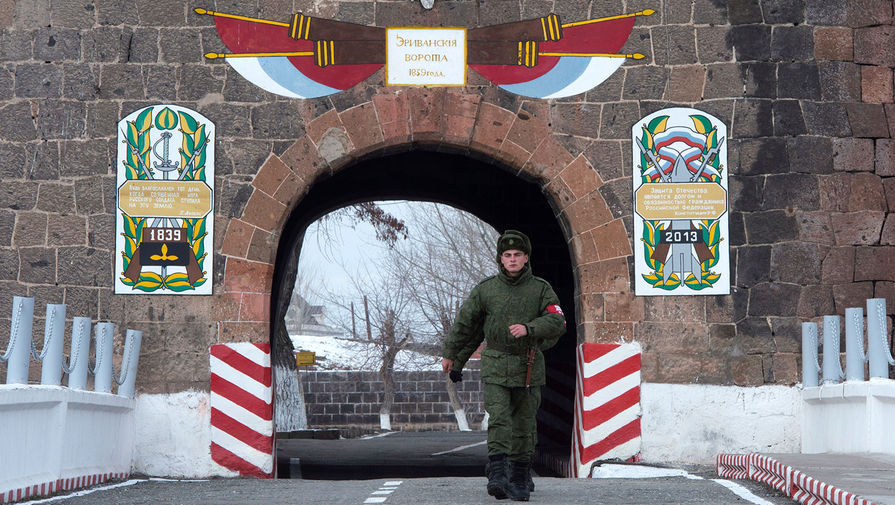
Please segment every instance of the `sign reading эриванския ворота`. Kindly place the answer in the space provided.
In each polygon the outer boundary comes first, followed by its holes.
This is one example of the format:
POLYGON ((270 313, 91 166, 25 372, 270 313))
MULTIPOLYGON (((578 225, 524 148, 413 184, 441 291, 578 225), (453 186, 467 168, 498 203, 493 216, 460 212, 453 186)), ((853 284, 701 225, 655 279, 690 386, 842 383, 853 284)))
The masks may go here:
POLYGON ((466 82, 466 30, 462 28, 387 28, 386 35, 387 64, 386 69, 386 85, 393 86, 464 86, 466 82))
POLYGON ((118 122, 116 242, 114 273, 116 294, 212 294, 212 262, 208 254, 213 248, 213 219, 214 195, 210 181, 214 180, 214 124, 195 111, 174 105, 155 105, 134 112, 118 122))
POLYGON ((729 295, 731 286, 729 257, 727 152, 725 143, 727 135, 726 125, 714 117, 699 110, 686 108, 671 108, 654 112, 639 121, 632 127, 634 211, 635 294, 640 295, 729 295))

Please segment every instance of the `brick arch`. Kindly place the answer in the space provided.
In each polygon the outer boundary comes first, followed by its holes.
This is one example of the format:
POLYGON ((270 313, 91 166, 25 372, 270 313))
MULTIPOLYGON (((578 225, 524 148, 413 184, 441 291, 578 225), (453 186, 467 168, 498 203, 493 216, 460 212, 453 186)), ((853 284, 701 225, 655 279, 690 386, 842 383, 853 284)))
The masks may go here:
POLYGON ((604 299, 611 296, 613 307, 626 313, 636 312, 636 300, 631 293, 627 258, 633 254, 622 219, 614 218, 599 189, 603 182, 584 155, 574 156, 550 134, 550 124, 524 111, 515 112, 482 100, 482 95, 455 88, 380 88, 371 100, 342 111, 331 109, 308 123, 305 134, 279 156, 270 154, 252 181, 252 192, 240 216, 228 220, 220 251, 224 259, 223 292, 219 294, 220 341, 267 341, 269 333, 271 292, 278 243, 285 220, 316 178, 333 173, 368 156, 411 149, 416 145, 465 153, 472 157, 495 159, 541 185, 563 227, 573 258, 577 290, 578 337, 586 341, 616 340, 620 337, 633 338, 633 317, 613 322, 604 309, 604 299))

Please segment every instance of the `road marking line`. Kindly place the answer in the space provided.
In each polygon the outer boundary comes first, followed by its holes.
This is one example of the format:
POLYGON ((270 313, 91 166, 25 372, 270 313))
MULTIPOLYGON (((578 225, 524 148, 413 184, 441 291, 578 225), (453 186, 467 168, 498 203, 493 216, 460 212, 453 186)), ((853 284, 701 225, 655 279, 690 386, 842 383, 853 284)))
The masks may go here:
POLYGON ((431 454, 431 456, 437 456, 460 451, 470 448, 486 444, 488 441, 482 441, 477 443, 457 447, 446 451, 439 452, 431 454))
POLYGON ((366 499, 363 503, 368 504, 383 503, 385 502, 387 498, 381 497, 383 498, 377 497, 371 497, 366 499))
POLYGON ((739 497, 758 505, 773 505, 772 503, 757 496, 744 487, 737 483, 722 479, 712 479, 712 481, 727 488, 739 497))
POLYGON ((384 483, 383 486, 399 486, 404 482, 402 481, 388 481, 384 483))
POLYGON ((394 489, 383 490, 381 489, 376 491, 370 494, 377 495, 388 495, 394 492, 394 489))

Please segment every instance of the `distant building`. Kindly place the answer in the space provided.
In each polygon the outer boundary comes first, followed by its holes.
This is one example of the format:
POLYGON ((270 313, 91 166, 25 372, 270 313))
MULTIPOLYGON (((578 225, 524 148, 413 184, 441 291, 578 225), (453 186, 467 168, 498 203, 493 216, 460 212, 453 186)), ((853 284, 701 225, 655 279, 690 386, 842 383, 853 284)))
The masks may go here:
POLYGON ((291 302, 284 319, 288 333, 292 336, 300 335, 319 336, 328 336, 341 337, 344 332, 325 323, 325 307, 322 305, 310 305, 301 295, 294 294, 291 302))

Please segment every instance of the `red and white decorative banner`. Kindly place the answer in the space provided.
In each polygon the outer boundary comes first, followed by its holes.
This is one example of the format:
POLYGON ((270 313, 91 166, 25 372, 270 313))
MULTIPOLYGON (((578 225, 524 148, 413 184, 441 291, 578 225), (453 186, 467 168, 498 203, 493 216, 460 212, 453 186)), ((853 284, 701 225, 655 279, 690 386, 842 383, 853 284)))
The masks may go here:
POLYGON ((572 477, 590 477, 590 467, 596 460, 637 458, 641 447, 640 401, 641 365, 641 347, 637 344, 606 344, 586 343, 579 345, 577 352, 577 376, 572 451, 572 477))
POLYGON ((717 473, 721 478, 749 479, 764 483, 781 492, 799 503, 806 505, 875 505, 871 501, 812 478, 799 471, 772 458, 755 453, 744 455, 721 454, 717 458, 717 473))
POLYGON ((128 478, 128 473, 106 473, 102 474, 95 474, 59 479, 53 481, 40 483, 22 488, 6 490, 0 493, 0 503, 14 502, 32 497, 42 496, 64 491, 72 490, 94 485, 100 484, 109 480, 124 480, 128 478))
POLYGON ((211 346, 211 455, 215 462, 242 475, 263 478, 273 478, 273 456, 274 448, 270 350, 270 344, 232 343, 211 346))

